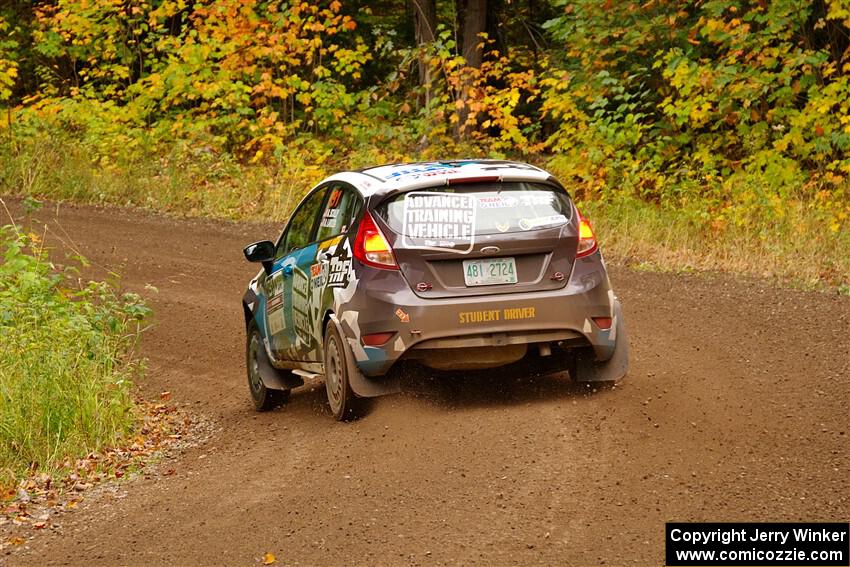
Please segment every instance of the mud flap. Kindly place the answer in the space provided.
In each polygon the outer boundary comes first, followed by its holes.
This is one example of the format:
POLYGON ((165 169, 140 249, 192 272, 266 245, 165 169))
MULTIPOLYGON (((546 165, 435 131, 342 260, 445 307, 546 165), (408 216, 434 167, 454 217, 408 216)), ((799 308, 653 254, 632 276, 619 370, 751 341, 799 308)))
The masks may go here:
POLYGON ((271 364, 265 349, 261 346, 258 350, 258 370, 264 386, 269 389, 276 390, 288 390, 305 385, 303 379, 298 376, 286 371, 276 369, 271 364))
MULTIPOLYGON (((346 342, 345 349, 346 363, 349 370, 349 384, 352 390, 357 397, 365 398, 376 397, 401 392, 400 379, 396 376, 383 377, 378 380, 368 378, 362 374, 357 365, 350 347, 346 342)), ((330 315, 330 322, 336 326, 340 336, 348 340, 342 329, 335 315, 330 315)))
POLYGON ((596 361, 591 351, 581 353, 576 357, 575 366, 577 376, 576 381, 583 382, 615 382, 626 376, 629 366, 629 350, 628 339, 622 315, 618 313, 616 333, 616 344, 612 357, 606 361, 596 361))

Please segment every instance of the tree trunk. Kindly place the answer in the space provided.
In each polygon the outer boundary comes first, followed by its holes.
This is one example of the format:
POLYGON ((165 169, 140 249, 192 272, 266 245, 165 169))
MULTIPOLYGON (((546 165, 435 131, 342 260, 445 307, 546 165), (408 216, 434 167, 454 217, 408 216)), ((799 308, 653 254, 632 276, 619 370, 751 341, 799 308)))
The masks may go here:
MULTIPOLYGON (((461 53, 465 60, 467 67, 480 69, 483 58, 483 48, 479 46, 483 41, 480 35, 486 31, 487 21, 487 0, 464 0, 461 4, 461 12, 460 16, 462 32, 461 53)), ((470 126, 466 124, 469 117, 469 90, 472 85, 469 75, 466 75, 461 85, 460 99, 464 102, 458 113, 457 133, 460 138, 467 136, 470 126)))
MULTIPOLYGON (((424 46, 435 41, 436 19, 436 0, 410 0, 410 4, 413 15, 415 40, 417 45, 420 49, 424 46)), ((431 97, 431 69, 421 52, 418 59, 419 83, 424 89, 424 103, 426 106, 430 103, 431 97)))
POLYGON ((462 3, 463 11, 461 16, 462 22, 462 55, 469 67, 480 68, 482 61, 482 56, 483 50, 478 46, 482 41, 479 34, 486 32, 487 18, 487 0, 466 0, 462 3))

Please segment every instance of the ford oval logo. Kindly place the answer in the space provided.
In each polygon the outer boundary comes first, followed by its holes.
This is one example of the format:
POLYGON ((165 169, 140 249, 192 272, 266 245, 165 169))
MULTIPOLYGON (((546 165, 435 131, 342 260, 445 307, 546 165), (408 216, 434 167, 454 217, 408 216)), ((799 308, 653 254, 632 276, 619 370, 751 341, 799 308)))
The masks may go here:
POLYGON ((480 249, 480 252, 484 254, 495 254, 499 252, 500 252, 500 248, 496 246, 485 246, 480 249))

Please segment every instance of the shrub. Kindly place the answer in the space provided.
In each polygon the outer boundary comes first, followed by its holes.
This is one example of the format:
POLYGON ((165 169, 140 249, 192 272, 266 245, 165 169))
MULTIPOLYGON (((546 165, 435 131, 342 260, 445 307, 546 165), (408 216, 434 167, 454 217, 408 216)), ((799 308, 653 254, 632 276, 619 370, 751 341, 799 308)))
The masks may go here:
POLYGON ((22 234, 15 225, 0 228, 0 376, 0 483, 7 483, 30 471, 53 471, 66 458, 75 458, 117 443, 132 429, 134 421, 131 381, 140 371, 140 362, 133 354, 143 319, 150 313, 139 296, 132 294, 119 295, 112 283, 99 282, 82 283, 75 268, 59 268, 48 260, 43 246, 36 236, 22 234))

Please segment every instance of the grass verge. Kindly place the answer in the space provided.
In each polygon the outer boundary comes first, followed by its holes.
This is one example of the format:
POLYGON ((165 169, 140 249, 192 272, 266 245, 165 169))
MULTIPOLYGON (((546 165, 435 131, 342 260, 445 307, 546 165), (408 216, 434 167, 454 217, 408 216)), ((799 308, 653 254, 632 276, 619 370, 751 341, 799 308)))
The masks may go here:
POLYGON ((10 225, 0 229, 0 403, 0 485, 7 486, 30 474, 61 472, 64 463, 118 443, 132 431, 136 418, 130 389, 132 380, 141 370, 140 362, 133 354, 143 320, 150 312, 136 294, 119 294, 109 282, 82 282, 75 268, 60 268, 51 263, 37 236, 23 233, 19 227, 10 225))
POLYGON ((694 222, 680 212, 641 202, 633 199, 624 198, 616 201, 595 201, 582 203, 582 212, 592 220, 606 256, 614 261, 639 268, 663 271, 704 271, 727 272, 786 281, 808 288, 830 287, 850 296, 850 230, 831 231, 818 214, 798 204, 783 219, 762 219, 756 224, 745 227, 730 225, 705 226, 694 222))

